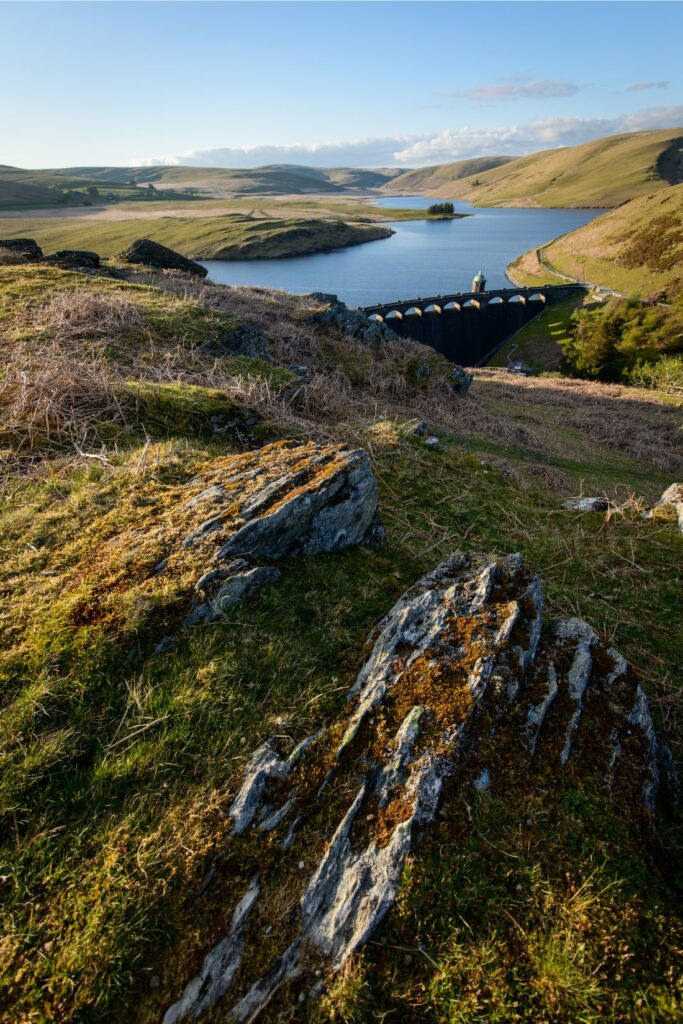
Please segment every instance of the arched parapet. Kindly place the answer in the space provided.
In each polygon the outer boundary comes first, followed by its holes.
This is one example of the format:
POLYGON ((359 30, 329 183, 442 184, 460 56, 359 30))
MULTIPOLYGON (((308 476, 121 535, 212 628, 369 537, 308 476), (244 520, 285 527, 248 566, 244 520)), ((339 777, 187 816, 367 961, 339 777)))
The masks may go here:
POLYGON ((394 309, 387 313, 385 318, 387 321, 394 320, 394 321, 399 320, 399 321, 403 319, 403 314, 399 311, 394 309))
POLYGON ((372 313, 368 318, 369 322, 382 323, 383 321, 383 317, 377 313, 372 313))
POLYGON ((457 302, 453 301, 448 301, 443 307, 443 312, 454 312, 452 311, 461 312, 461 304, 457 302))
POLYGON ((488 301, 488 305, 504 305, 505 301, 501 296, 495 296, 488 301))
POLYGON ((425 308, 424 313, 427 314, 441 314, 442 310, 440 306, 436 303, 432 303, 425 308))
POLYGON ((511 304, 519 304, 526 305, 527 299, 523 295, 517 294, 510 297, 507 301, 511 304))
POLYGON ((541 293, 536 292, 530 295, 527 300, 529 302, 539 302, 546 303, 546 296, 541 293))
POLYGON ((408 317, 409 316, 417 316, 422 317, 422 310, 416 306, 412 306, 406 310, 404 316, 408 317))
POLYGON ((481 304, 479 300, 475 299, 470 299, 465 302, 462 308, 464 309, 471 308, 475 308, 480 311, 481 307, 481 304))

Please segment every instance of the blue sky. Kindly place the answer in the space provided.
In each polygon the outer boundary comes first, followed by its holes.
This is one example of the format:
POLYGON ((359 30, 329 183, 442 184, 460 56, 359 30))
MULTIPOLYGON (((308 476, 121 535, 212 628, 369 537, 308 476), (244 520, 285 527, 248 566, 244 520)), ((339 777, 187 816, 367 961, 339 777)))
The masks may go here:
POLYGON ((252 166, 275 162, 368 166, 416 166, 480 154, 519 153, 572 144, 615 132, 683 124, 683 5, 672 3, 473 3, 317 2, 301 3, 0 2, 0 82, 6 102, 0 109, 0 163, 32 167, 163 162, 218 166, 252 166))

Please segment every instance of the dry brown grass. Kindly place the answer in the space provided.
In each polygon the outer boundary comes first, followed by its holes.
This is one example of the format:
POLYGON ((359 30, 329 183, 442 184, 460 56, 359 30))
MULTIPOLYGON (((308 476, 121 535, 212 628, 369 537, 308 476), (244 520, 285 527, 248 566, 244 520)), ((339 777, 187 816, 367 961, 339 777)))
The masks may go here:
POLYGON ((0 264, 9 265, 20 265, 28 262, 26 255, 16 250, 0 246, 0 264))
POLYGON ((121 421, 123 417, 116 393, 114 375, 97 347, 67 351, 61 342, 53 340, 37 346, 22 343, 14 348, 5 364, 4 373, 0 383, 0 441, 10 446, 16 454, 34 451, 46 445, 68 446, 79 449, 93 441, 93 424, 107 419, 121 421))
POLYGON ((145 320, 138 306, 126 297, 115 293, 88 289, 77 289, 53 294, 47 303, 33 308, 28 316, 30 324, 42 330, 57 342, 65 342, 73 339, 113 337, 145 330, 146 326, 145 320))

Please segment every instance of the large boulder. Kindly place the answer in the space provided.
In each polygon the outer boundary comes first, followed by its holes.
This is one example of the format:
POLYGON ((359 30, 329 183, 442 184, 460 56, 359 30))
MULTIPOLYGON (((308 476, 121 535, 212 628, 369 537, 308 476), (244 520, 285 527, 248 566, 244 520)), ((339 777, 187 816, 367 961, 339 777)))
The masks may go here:
POLYGON ((99 269, 100 265, 100 257, 96 252, 84 250, 61 250, 44 258, 44 262, 53 263, 63 268, 80 270, 85 269, 99 269))
POLYGON ((0 253, 5 252, 9 257, 21 262, 35 262, 43 259, 43 252, 34 239, 22 238, 15 238, 13 239, 0 239, 0 253))
POLYGON ((239 865, 240 884, 229 907, 220 908, 228 928, 165 1014, 163 1024, 199 1019, 221 998, 221 1019, 249 1022, 275 997, 282 1006, 290 999, 314 994, 371 935, 393 905, 407 857, 434 820, 446 785, 461 802, 487 790, 503 795, 511 785, 537 795, 544 786, 553 797, 560 779, 584 781, 610 795, 624 816, 632 815, 635 829, 651 818, 661 780, 669 772, 667 753, 658 746, 646 697, 630 667, 616 650, 606 647, 587 623, 571 617, 542 625, 542 586, 517 555, 499 558, 456 554, 418 582, 396 604, 374 633, 374 645, 338 717, 287 754, 273 741, 262 744, 251 756, 228 816, 229 828, 222 856, 239 865))
POLYGON ((207 270, 196 262, 160 244, 149 239, 138 239, 127 248, 118 254, 116 258, 129 263, 142 264, 158 269, 183 271, 203 278, 207 276, 207 270))

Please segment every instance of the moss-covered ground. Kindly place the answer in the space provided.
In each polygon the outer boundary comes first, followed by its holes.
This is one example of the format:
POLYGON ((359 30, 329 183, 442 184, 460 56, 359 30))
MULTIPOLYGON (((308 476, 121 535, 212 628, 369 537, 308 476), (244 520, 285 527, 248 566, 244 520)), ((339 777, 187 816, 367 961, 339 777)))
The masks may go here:
MULTIPOLYGON (((6 451, 0 531, 0 776, 1 864, 0 1016, 24 1024, 158 1021, 162 1010, 225 926, 233 900, 229 874, 200 897, 202 878, 225 833, 225 815, 248 753, 267 736, 292 746, 338 708, 364 660, 368 633, 406 588, 453 549, 521 553, 543 579, 548 615, 580 614, 634 663, 652 700, 659 730, 681 757, 680 649, 675 622, 683 541, 669 522, 641 519, 636 495, 653 500, 672 479, 654 444, 640 450, 565 418, 542 379, 514 388, 490 373, 479 376, 466 400, 473 419, 460 419, 454 395, 452 426, 440 428, 441 450, 431 451, 409 431, 407 356, 389 368, 373 353, 370 379, 385 371, 392 383, 372 401, 350 382, 345 418, 327 418, 312 392, 290 421, 260 412, 258 427, 217 434, 211 427, 219 398, 194 363, 178 365, 173 385, 129 409, 113 442, 97 441, 77 451, 42 439, 33 453, 6 451), (273 438, 316 432, 366 446, 379 481, 387 544, 285 563, 282 580, 217 624, 184 631, 166 654, 147 653, 179 597, 171 585, 159 593, 141 634, 135 536, 162 515, 173 489, 218 458, 273 438), (607 516, 560 511, 560 496, 583 491, 608 491, 622 509, 607 516), (108 616, 105 591, 130 615, 108 616)), ((320 1002, 272 1020, 526 1022, 678 1021, 683 1011, 680 963, 683 915, 676 875, 681 833, 664 817, 656 838, 634 838, 603 796, 558 782, 550 791, 521 797, 514 789, 471 800, 453 789, 439 823, 408 866, 396 911, 320 1002)), ((122 292, 144 317, 143 335, 107 336, 108 360, 134 378, 130 352, 146 367, 153 343, 162 363, 182 331, 185 352, 236 321, 196 299, 151 286, 98 280, 87 287, 122 292)), ((4 274, 3 362, 9 367, 18 332, 55 328, 35 315, 59 292, 83 289, 78 274, 13 270, 4 274)), ((291 375, 278 365, 226 360, 222 380, 250 378, 250 390, 291 388, 291 375)), ((606 389, 603 408, 633 433, 636 409, 676 420, 677 408, 606 389)), ((342 341, 328 338, 321 350, 340 382, 342 341)), ((134 390, 152 387, 138 367, 134 390)))

